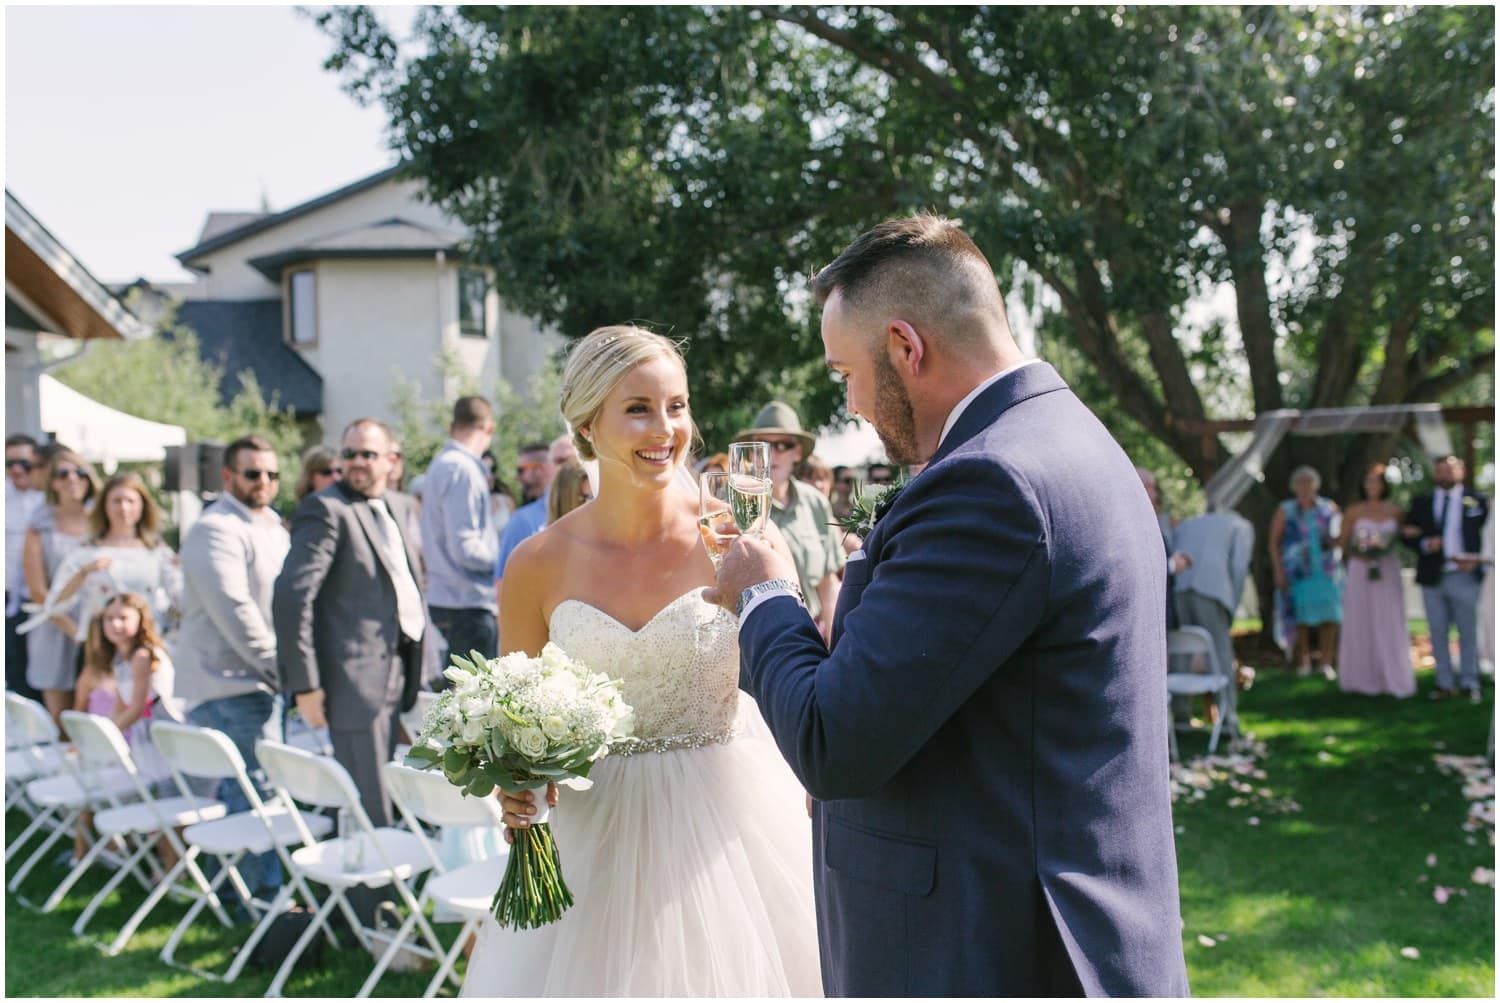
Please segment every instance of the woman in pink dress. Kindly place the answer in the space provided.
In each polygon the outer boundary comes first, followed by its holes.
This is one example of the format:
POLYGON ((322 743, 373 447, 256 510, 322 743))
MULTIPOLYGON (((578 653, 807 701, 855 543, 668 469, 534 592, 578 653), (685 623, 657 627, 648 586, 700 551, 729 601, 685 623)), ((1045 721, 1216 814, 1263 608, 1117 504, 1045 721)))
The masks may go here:
POLYGON ((1411 696, 1416 690, 1401 575, 1401 564, 1395 548, 1403 511, 1386 499, 1385 464, 1376 462, 1367 471, 1362 484, 1362 498, 1347 509, 1339 542, 1348 561, 1338 662, 1340 690, 1371 695, 1387 694, 1402 698, 1411 696))

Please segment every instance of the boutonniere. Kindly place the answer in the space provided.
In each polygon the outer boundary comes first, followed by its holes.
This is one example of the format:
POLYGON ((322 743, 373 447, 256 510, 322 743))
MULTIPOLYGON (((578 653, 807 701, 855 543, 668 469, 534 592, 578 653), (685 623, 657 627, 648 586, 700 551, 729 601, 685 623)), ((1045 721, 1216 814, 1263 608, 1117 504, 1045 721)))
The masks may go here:
POLYGON ((1462 503, 1465 508, 1472 509, 1478 508, 1479 503, 1476 498, 1470 496, 1466 496, 1462 498, 1462 503))
POLYGON ((869 536, 879 519, 883 517, 909 482, 904 476, 899 478, 872 495, 861 490, 851 498, 851 506, 849 514, 835 523, 846 535, 852 533, 863 539, 869 536))

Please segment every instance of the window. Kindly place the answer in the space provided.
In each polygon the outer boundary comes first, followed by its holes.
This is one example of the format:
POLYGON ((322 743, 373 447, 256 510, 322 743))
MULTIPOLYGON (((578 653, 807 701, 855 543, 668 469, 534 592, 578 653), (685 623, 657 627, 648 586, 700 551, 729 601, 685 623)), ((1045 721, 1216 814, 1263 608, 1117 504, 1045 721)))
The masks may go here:
POLYGON ((487 304, 488 284, 484 273, 476 270, 463 269, 458 272, 458 309, 460 333, 464 336, 483 338, 487 336, 487 304))
POLYGON ((288 327, 289 339, 293 345, 310 344, 316 342, 316 296, 315 273, 309 269, 292 272, 289 278, 289 318, 288 327))

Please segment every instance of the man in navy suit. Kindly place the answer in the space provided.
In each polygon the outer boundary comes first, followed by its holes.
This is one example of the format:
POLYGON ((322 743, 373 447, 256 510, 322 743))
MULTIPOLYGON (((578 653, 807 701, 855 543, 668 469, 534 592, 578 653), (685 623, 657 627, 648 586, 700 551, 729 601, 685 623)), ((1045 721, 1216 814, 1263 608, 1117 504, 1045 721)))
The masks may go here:
POLYGON ((1477 640, 1477 602, 1485 571, 1479 560, 1482 530, 1490 509, 1487 497, 1464 487, 1465 465, 1460 458, 1451 455, 1438 460, 1433 471, 1438 489, 1415 498, 1406 517, 1402 540, 1418 552, 1416 575, 1430 629, 1435 663, 1436 687, 1429 696, 1439 700, 1454 695, 1449 636, 1450 627, 1457 627, 1460 649, 1460 685, 1473 703, 1481 702, 1477 640))
POLYGON ((814 279, 828 364, 845 379, 849 409, 873 422, 893 463, 928 463, 888 506, 848 565, 828 648, 798 599, 794 567, 776 537, 735 543, 708 598, 740 613, 741 685, 757 700, 782 753, 814 799, 815 874, 824 987, 831 996, 1186 995, 1168 778, 1163 554, 1160 532, 1131 464, 1106 430, 1046 363, 1025 360, 1012 338, 993 270, 973 242, 947 219, 918 216, 885 222, 860 237, 814 279))

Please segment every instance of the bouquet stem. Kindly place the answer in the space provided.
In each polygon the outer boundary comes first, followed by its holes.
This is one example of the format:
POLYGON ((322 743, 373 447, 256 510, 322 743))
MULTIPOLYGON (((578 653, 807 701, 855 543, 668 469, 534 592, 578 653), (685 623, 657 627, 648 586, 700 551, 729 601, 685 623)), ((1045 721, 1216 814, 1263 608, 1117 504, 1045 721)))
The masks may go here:
POLYGON ((492 903, 491 910, 500 926, 515 929, 535 929, 558 920, 564 911, 573 904, 573 898, 562 877, 559 857, 548 817, 545 786, 534 791, 538 812, 531 824, 524 828, 512 830, 514 839, 504 875, 492 903))

